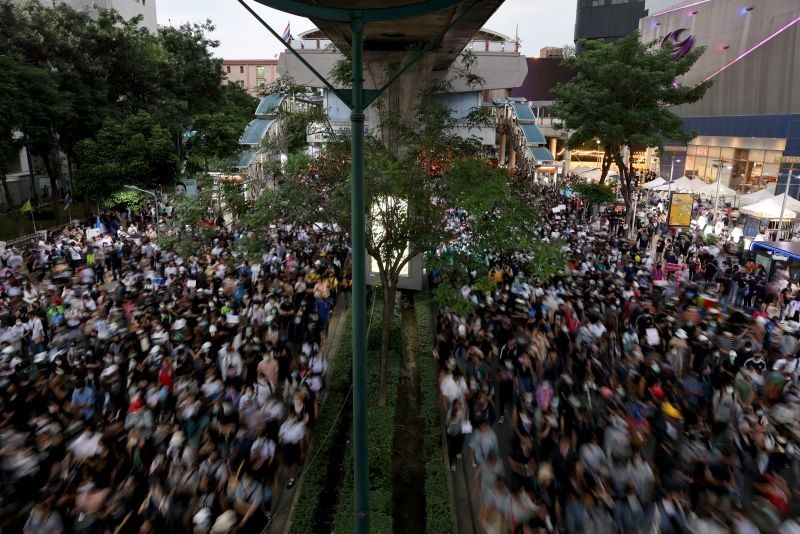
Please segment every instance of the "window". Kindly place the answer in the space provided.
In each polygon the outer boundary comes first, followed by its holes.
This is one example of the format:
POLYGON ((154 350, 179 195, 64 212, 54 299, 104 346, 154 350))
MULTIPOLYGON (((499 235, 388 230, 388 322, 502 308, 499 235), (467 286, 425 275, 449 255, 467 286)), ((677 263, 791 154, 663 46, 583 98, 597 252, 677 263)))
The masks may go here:
POLYGON ((265 77, 265 67, 263 66, 257 66, 256 69, 256 77, 262 79, 265 77))
POLYGON ((592 0, 592 7, 600 7, 605 5, 605 0, 592 0))
POLYGON ((611 3, 613 5, 620 4, 624 4, 629 3, 629 0, 612 0, 611 3))
POLYGON ((227 67, 227 73, 231 73, 231 67, 229 64, 227 67))
POLYGON ((240 66, 240 74, 244 74, 244 66, 240 66))

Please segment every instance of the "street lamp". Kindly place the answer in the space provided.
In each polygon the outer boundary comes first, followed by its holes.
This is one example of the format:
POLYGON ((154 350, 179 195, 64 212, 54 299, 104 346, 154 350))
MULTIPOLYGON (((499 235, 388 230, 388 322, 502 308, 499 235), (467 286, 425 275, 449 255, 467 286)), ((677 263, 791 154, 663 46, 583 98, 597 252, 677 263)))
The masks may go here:
POLYGON ((723 168, 732 169, 732 166, 728 165, 724 165, 724 161, 719 159, 719 163, 713 164, 712 167, 716 167, 718 170, 717 183, 715 196, 714 207, 714 220, 716 221, 719 194, 721 178, 721 172, 723 168))
POLYGON ((780 214, 779 221, 777 236, 777 241, 780 241, 780 236, 782 229, 782 225, 783 221, 786 202, 787 197, 788 197, 793 177, 792 171, 789 171, 788 177, 785 190, 783 196, 780 214))
POLYGON ((598 163, 598 166, 602 169, 601 155, 600 150, 600 146, 601 142, 599 139, 595 142, 597 143, 598 163))
POLYGON ((675 155, 672 155, 669 178, 668 189, 668 199, 671 194, 671 190, 673 178, 674 164, 676 160, 679 164, 682 161, 679 159, 675 160, 675 155))
POLYGON ((155 201, 155 224, 156 236, 157 242, 159 239, 159 211, 158 198, 155 192, 147 190, 141 188, 133 185, 124 185, 124 188, 134 190, 151 195, 155 201))

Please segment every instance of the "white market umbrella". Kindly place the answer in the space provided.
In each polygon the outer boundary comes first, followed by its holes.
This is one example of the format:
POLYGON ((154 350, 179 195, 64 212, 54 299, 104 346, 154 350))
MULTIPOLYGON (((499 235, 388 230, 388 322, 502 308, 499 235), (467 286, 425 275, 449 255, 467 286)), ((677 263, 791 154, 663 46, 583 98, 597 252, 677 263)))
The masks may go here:
POLYGON ((570 173, 578 174, 579 175, 585 172, 587 172, 593 170, 592 168, 584 166, 578 166, 576 167, 568 169, 570 173))
MULTIPOLYGON (((741 207, 739 211, 743 214, 749 215, 761 219, 779 219, 781 215, 781 202, 773 198, 769 198, 748 206, 741 207)), ((788 220, 792 220, 796 218, 796 213, 787 207, 783 212, 783 219, 788 220)))
POLYGON ((667 181, 660 177, 658 177, 653 180, 647 182, 643 184, 643 188, 646 189, 652 189, 667 183, 667 181))

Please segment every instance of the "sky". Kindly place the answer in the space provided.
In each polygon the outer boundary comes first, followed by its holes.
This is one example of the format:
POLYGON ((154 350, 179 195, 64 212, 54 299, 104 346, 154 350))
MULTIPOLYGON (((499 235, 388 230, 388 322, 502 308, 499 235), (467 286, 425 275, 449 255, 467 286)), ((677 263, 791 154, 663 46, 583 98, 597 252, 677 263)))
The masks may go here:
MULTIPOLYGON (((225 59, 271 59, 284 49, 236 0, 157 0, 157 15, 159 24, 176 26, 186 22, 203 22, 210 18, 216 27, 213 37, 221 42, 214 54, 225 59)), ((534 57, 539 56, 539 50, 546 46, 561 46, 565 44, 572 44, 577 0, 507 0, 484 26, 513 38, 518 28, 523 54, 534 57)), ((292 16, 263 6, 252 0, 248 0, 251 7, 280 34, 289 22, 294 36, 313 27, 312 23, 307 19, 292 16)))

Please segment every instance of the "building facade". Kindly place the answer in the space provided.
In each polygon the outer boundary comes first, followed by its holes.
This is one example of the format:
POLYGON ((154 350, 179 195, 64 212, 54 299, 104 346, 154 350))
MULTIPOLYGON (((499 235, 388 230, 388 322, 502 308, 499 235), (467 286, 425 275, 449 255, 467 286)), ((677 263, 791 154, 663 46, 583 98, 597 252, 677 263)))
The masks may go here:
POLYGON ((255 95, 263 94, 266 88, 278 78, 278 59, 249 59, 247 60, 223 60, 223 71, 224 77, 223 84, 234 83, 238 84, 245 88, 250 94, 255 95))
MULTIPOLYGON (((473 109, 493 105, 493 100, 498 99, 504 100, 511 95, 511 91, 522 84, 527 72, 526 58, 519 52, 519 43, 509 37, 487 29, 482 29, 476 33, 465 48, 474 59, 469 70, 484 81, 480 86, 471 86, 458 74, 459 68, 432 72, 432 80, 446 81, 449 86, 447 92, 437 96, 450 110, 455 118, 464 117, 473 109)), ((333 130, 348 131, 350 126, 350 110, 335 94, 327 90, 324 84, 291 53, 285 51, 278 58, 278 72, 291 75, 296 83, 321 91, 323 106, 333 130)), ((320 73, 329 74, 343 56, 320 30, 314 29, 301 34, 291 42, 293 48, 320 73)), ((412 109, 416 106, 415 99, 425 83, 410 73, 403 77, 387 91, 387 98, 399 104, 400 109, 412 109)), ((377 63, 365 66, 365 88, 372 89, 381 85, 386 63, 402 59, 403 55, 393 55, 388 51, 386 57, 379 58, 377 63)), ((497 135, 495 126, 459 131, 460 135, 478 137, 486 147, 497 147, 497 135)), ((367 130, 375 133, 380 130, 380 120, 373 105, 365 110, 367 130)), ((464 68, 460 58, 455 60, 454 66, 464 68)), ((310 131, 309 140, 315 136, 310 131)))
MULTIPOLYGON (((700 102, 676 107, 674 111, 683 118, 687 129, 698 135, 688 143, 667 143, 661 162, 663 177, 673 163, 676 177, 682 174, 709 182, 717 180, 743 194, 772 186, 783 192, 790 172, 800 177, 800 36, 800 3, 796 0, 762 0, 743 4, 740 0, 687 0, 683 2, 661 2, 662 11, 653 11, 639 23, 643 41, 672 42, 677 53, 704 46, 706 51, 688 74, 676 82, 688 87, 707 80, 714 83, 700 102)), ((800 191, 800 178, 791 183, 791 193, 796 197, 800 191)))
POLYGON ((611 42, 628 35, 639 27, 639 20, 647 14, 645 0, 578 0, 577 7, 574 39, 576 43, 582 39, 602 39, 607 42, 611 42))
POLYGON ((60 0, 78 10, 112 9, 117 11, 124 19, 129 20, 137 16, 142 16, 142 20, 141 25, 153 33, 157 32, 158 27, 156 14, 156 0, 60 0))

